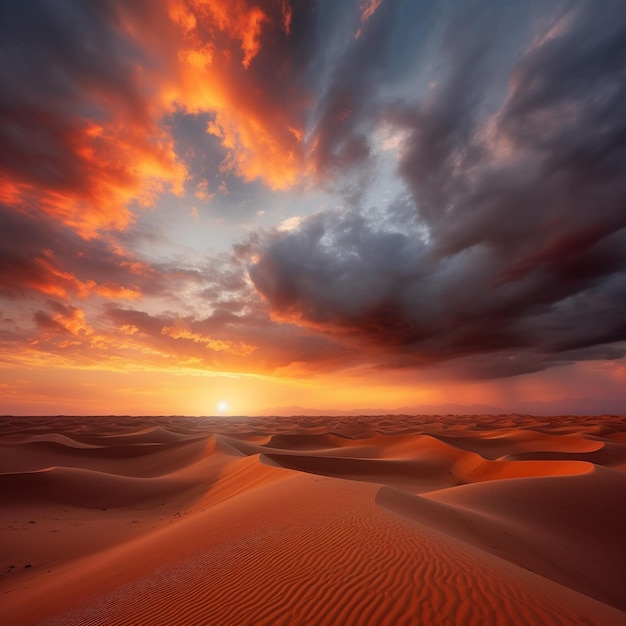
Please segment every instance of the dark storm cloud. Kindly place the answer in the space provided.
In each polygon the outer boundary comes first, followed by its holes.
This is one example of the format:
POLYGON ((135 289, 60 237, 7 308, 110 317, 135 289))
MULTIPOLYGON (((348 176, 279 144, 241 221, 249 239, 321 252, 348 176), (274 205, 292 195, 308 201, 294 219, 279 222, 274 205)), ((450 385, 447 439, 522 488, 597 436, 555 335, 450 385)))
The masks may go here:
MULTIPOLYGON (((250 277, 278 317, 314 327, 376 352, 382 364, 400 367, 454 360, 467 376, 492 377, 535 371, 550 365, 584 359, 621 357, 624 352, 616 342, 626 340, 626 125, 623 107, 626 97, 626 11, 620 1, 605 2, 601 12, 594 3, 575 3, 546 21, 545 30, 526 43, 502 84, 497 60, 506 37, 494 38, 489 11, 451 17, 441 41, 446 67, 441 80, 413 103, 406 98, 379 106, 378 115, 405 134, 398 170, 410 193, 415 213, 394 212, 396 227, 389 227, 389 213, 381 210, 379 215, 356 210, 324 213, 308 218, 294 231, 272 235, 258 246, 259 261, 250 267, 250 277)), ((472 7, 485 9, 490 3, 472 3, 472 7)))
POLYGON ((404 3, 394 0, 388 0, 381 4, 364 26, 359 23, 359 14, 352 5, 326 2, 321 4, 318 19, 318 27, 322 43, 317 64, 312 67, 308 78, 317 82, 314 88, 319 94, 311 110, 308 130, 314 171, 332 187, 337 187, 353 203, 358 202, 374 165, 370 134, 373 119, 377 116, 388 88, 407 71, 406 64, 411 62, 420 44, 422 23, 427 22, 433 10, 434 2, 404 3), (414 26, 411 35, 405 39, 397 35, 407 21, 414 26))
MULTIPOLYGON (((415 2, 385 0, 363 24, 354 6, 343 3, 321 3, 318 26, 324 46, 320 49, 318 63, 312 66, 308 79, 316 81, 314 89, 318 95, 312 108, 309 122, 310 146, 315 170, 329 186, 342 192, 350 203, 356 205, 376 173, 376 139, 374 130, 393 103, 412 99, 415 91, 440 78, 442 69, 447 63, 451 76, 447 83, 449 92, 439 102, 445 101, 445 108, 438 112, 439 129, 460 123, 457 113, 481 93, 477 76, 496 71, 497 63, 480 68, 485 54, 504 27, 512 27, 514 43, 520 35, 512 24, 517 18, 518 8, 473 0, 465 0, 450 6, 433 0, 415 2), (433 49, 442 41, 444 45, 434 54, 433 49)), ((511 42, 507 42, 498 54, 506 60, 511 54, 511 42)), ((451 135, 463 129, 458 126, 449 130, 451 135)), ((362 12, 368 3, 359 3, 362 12)))
POLYGON ((133 66, 142 55, 116 28, 114 3, 109 1, 80 3, 65 1, 28 0, 24 2, 4 3, 0 12, 0 161, 0 167, 20 180, 48 186, 72 186, 84 181, 83 162, 75 153, 71 138, 82 117, 101 119, 107 117, 107 109, 113 104, 121 106, 136 120, 146 117, 145 102, 136 89, 133 66))

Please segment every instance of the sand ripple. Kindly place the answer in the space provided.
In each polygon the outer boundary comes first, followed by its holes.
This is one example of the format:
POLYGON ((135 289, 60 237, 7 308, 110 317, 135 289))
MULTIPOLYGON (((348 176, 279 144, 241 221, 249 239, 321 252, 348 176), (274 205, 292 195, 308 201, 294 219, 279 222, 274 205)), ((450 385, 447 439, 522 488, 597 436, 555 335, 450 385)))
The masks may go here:
POLYGON ((109 626, 280 624, 472 625, 499 624, 621 626, 626 623, 626 532, 626 421, 623 417, 535 418, 530 416, 352 417, 322 418, 0 418, 0 491, 3 497, 0 565, 3 618, 8 625, 109 626))

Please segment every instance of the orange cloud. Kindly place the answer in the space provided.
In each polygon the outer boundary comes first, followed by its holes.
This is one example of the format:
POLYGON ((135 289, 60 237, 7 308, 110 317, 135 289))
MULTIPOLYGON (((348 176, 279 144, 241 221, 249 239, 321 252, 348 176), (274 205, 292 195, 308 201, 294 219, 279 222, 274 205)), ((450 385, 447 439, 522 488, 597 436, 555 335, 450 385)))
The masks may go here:
MULTIPOLYGON (((180 26, 185 34, 189 34, 201 24, 206 27, 213 27, 227 34, 231 38, 239 41, 243 54, 242 65, 247 69, 260 48, 260 35, 263 22, 268 21, 268 16, 257 6, 249 6, 244 0, 231 0, 226 2, 217 0, 172 0, 169 6, 169 16, 176 24, 180 26)), ((190 52, 199 52, 192 48, 190 52)))
POLYGON ((207 133, 218 137, 225 153, 221 168, 248 181, 259 179, 273 189, 291 188, 306 172, 303 143, 306 96, 295 88, 285 41, 291 27, 292 11, 286 0, 270 3, 263 9, 248 0, 170 0, 167 4, 155 3, 140 8, 121 5, 110 17, 112 34, 121 34, 142 52, 133 60, 116 59, 111 68, 102 67, 98 73, 86 73, 80 64, 66 69, 74 79, 73 91, 59 96, 56 102, 15 107, 7 121, 19 130, 12 135, 14 144, 7 147, 15 157, 10 165, 0 169, 0 201, 19 211, 44 211, 89 240, 109 230, 124 230, 135 220, 134 210, 152 206, 162 193, 184 194, 188 172, 176 153, 170 128, 163 122, 176 111, 213 114, 207 133), (267 57, 262 58, 265 39, 272 44, 267 57))
MULTIPOLYGON (((175 105, 191 113, 207 112, 216 115, 206 128, 208 134, 218 137, 227 154, 221 165, 223 170, 232 172, 246 181, 260 179, 273 189, 286 189, 294 185, 306 171, 302 138, 304 133, 302 116, 306 103, 303 95, 292 91, 289 103, 266 87, 270 77, 263 68, 256 68, 255 63, 262 50, 262 34, 267 31, 269 37, 278 38, 277 25, 284 38, 291 28, 291 7, 284 1, 271 13, 243 0, 171 0, 169 7, 169 17, 179 32, 178 50, 174 61, 175 69, 170 81, 163 86, 162 97, 166 106, 175 105)), ((272 73, 276 72, 276 62, 288 66, 289 59, 272 59, 272 73)))
POLYGON ((359 38, 366 23, 372 16, 376 11, 382 3, 382 0, 366 0, 359 5, 359 9, 361 13, 361 25, 356 34, 355 38, 359 38))
MULTIPOLYGON (((37 336, 32 336, 29 341, 29 349, 41 347, 47 352, 53 345, 55 351, 65 352, 69 348, 84 348, 101 343, 102 338, 86 320, 84 311, 76 307, 70 306, 66 307, 57 306, 55 312, 50 315, 41 311, 34 316, 39 332, 37 336)), ((23 350, 27 355, 29 350, 23 350)))
POLYGON ((24 139, 25 145, 13 146, 18 157, 13 166, 0 172, 0 201, 18 211, 43 211, 73 229, 85 239, 93 238, 104 230, 125 228, 134 220, 129 205, 134 201, 141 207, 151 206, 160 194, 167 191, 180 195, 187 175, 185 167, 176 157, 172 137, 153 119, 137 119, 117 103, 98 102, 99 106, 107 107, 107 118, 97 123, 78 116, 68 119, 57 116, 43 121, 39 112, 27 111, 15 115, 14 123, 19 127, 39 126, 45 122, 50 125, 42 135, 24 139))
POLYGON ((186 339, 198 343, 205 344, 208 349, 218 352, 226 351, 233 354, 247 356, 256 350, 256 346, 240 342, 225 340, 221 340, 182 328, 174 326, 163 326, 161 333, 175 339, 186 339))
MULTIPOLYGON (((85 128, 79 137, 76 152, 82 156, 87 175, 84 186, 90 190, 87 199, 97 213, 93 227, 107 226, 112 217, 118 221, 110 224, 121 229, 132 220, 127 207, 131 201, 135 201, 142 207, 152 206, 160 194, 168 190, 177 195, 182 195, 187 173, 185 167, 176 157, 173 141, 169 134, 155 123, 128 125, 122 118, 112 123, 100 125, 92 124, 85 128)), ((92 233, 92 225, 85 222, 77 213, 80 206, 69 204, 66 221, 87 236, 92 233)))
POLYGON ((108 299, 134 300, 142 296, 140 288, 134 285, 128 286, 123 286, 111 281, 99 283, 92 279, 82 280, 71 272, 61 268, 51 250, 45 249, 37 256, 29 261, 22 261, 21 265, 15 264, 8 279, 12 281, 14 289, 18 285, 23 289, 31 289, 47 295, 64 299, 68 299, 73 296, 83 299, 93 295, 108 299))

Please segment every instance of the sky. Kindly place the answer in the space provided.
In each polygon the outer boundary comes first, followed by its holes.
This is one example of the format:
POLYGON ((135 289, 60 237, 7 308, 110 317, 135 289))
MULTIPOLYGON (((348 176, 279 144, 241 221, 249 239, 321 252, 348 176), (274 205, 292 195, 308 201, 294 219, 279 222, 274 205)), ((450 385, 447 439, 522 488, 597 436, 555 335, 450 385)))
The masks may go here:
POLYGON ((507 411, 626 412, 626 6, 620 0, 119 0, 24 0, 0 5, 0 414, 255 414, 285 406, 325 410, 484 403, 507 411))

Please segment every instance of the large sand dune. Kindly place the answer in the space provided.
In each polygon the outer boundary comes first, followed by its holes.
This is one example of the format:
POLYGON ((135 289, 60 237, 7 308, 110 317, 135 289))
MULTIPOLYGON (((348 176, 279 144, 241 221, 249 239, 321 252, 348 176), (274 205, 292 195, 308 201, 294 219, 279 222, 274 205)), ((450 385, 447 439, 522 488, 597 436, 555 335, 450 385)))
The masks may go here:
POLYGON ((375 417, 229 418, 0 418, 0 491, 1 497, 0 624, 70 626, 316 624, 403 625, 626 625, 626 417, 441 416, 417 417, 375 417))

